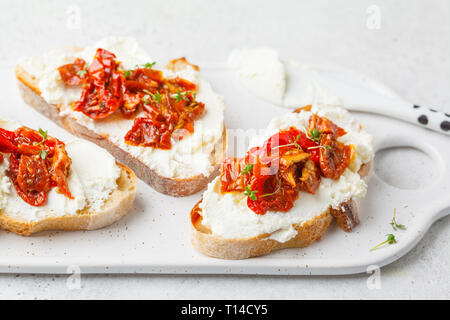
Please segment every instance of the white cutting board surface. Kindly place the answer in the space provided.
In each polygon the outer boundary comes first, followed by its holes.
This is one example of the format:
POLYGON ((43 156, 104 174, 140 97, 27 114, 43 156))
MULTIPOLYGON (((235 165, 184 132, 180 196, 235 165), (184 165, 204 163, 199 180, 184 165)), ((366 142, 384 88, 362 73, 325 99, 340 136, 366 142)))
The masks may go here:
MULTIPOLYGON (((320 242, 316 242, 307 248, 282 250, 266 256, 238 261, 219 260, 204 256, 193 249, 189 241, 189 211, 200 198, 202 193, 183 198, 174 198, 158 193, 140 181, 133 211, 119 222, 102 230, 79 232, 47 232, 29 237, 23 237, 0 230, 0 272, 29 273, 64 273, 79 270, 83 273, 207 273, 230 274, 298 274, 302 275, 319 274, 344 274, 364 272, 372 265, 380 267, 398 259, 407 252, 421 239, 432 223, 450 212, 450 138, 400 121, 374 115, 355 113, 355 117, 375 136, 377 150, 393 147, 413 147, 423 152, 402 148, 390 153, 383 151, 376 156, 374 173, 370 182, 367 196, 361 204, 361 224, 353 233, 345 233, 333 224, 320 242), (383 241, 387 233, 395 233, 398 243, 370 252, 370 248, 383 241), (407 225, 407 230, 394 232, 389 224, 393 214, 396 207, 398 222, 407 225)), ((264 102, 254 97, 243 89, 224 66, 204 66, 202 70, 205 77, 211 81, 214 89, 225 97, 227 107, 225 121, 228 129, 264 129, 273 116, 291 111, 264 102)), ((17 120, 30 127, 48 129, 50 134, 69 141, 72 136, 27 106, 19 97, 12 66, 0 68, 0 85, 2 96, 0 116, 17 120)), ((380 94, 386 94, 386 89, 379 87, 380 94)))

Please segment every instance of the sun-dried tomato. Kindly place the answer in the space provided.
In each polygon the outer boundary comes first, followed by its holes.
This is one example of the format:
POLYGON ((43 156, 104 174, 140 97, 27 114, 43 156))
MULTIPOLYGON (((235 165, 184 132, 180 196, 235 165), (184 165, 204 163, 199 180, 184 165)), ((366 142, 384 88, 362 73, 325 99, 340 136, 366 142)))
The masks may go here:
POLYGON ((89 65, 88 72, 88 79, 82 90, 81 98, 74 104, 73 109, 81 112, 93 119, 101 119, 107 117, 115 112, 122 106, 123 100, 124 85, 123 75, 117 71, 117 64, 115 60, 116 56, 114 54, 103 49, 98 49, 94 57, 93 62, 89 65))
POLYGON ((171 131, 164 122, 144 117, 140 117, 135 119, 133 126, 128 132, 125 136, 125 140, 127 144, 146 147, 158 147, 162 149, 171 149, 171 131))
MULTIPOLYGON (((34 206, 40 206, 44 204, 48 193, 52 187, 58 187, 59 191, 68 197, 73 198, 69 190, 67 183, 67 176, 70 170, 71 160, 66 152, 64 143, 55 138, 47 136, 48 135, 25 127, 21 127, 14 131, 0 129, 0 152, 10 154, 9 159, 9 176, 13 184, 18 195, 27 203, 34 206)), ((1 154, 2 160, 4 155, 1 154)))
POLYGON ((300 183, 300 189, 309 193, 314 194, 316 192, 320 185, 321 177, 321 173, 319 168, 315 164, 312 160, 307 160, 309 161, 306 161, 304 166, 301 170, 300 183))
POLYGON ((320 148, 320 168, 322 173, 324 177, 334 179, 338 179, 349 165, 352 158, 353 147, 352 147, 339 142, 333 138, 333 134, 324 134, 321 139, 321 144, 324 148, 320 148))
POLYGON ((161 71, 145 68, 138 68, 130 72, 132 73, 126 79, 126 87, 128 91, 133 92, 137 92, 141 91, 146 90, 153 92, 160 87, 163 80, 163 76, 161 71))
POLYGON ((70 170, 70 167, 72 162, 65 149, 64 145, 58 145, 54 150, 54 155, 51 159, 51 164, 50 169, 52 174, 51 178, 58 188, 60 193, 64 194, 67 197, 73 199, 71 193, 67 184, 67 176, 70 170))
POLYGON ((248 173, 243 172, 246 165, 245 158, 227 157, 223 159, 221 167, 221 174, 220 178, 221 182, 221 193, 232 191, 245 191, 245 186, 249 184, 249 179, 252 174, 249 169, 253 167, 253 165, 248 167, 248 173))
MULTIPOLYGON (((81 112, 93 119, 101 119, 106 118, 120 109, 122 114, 126 118, 132 118, 141 107, 144 112, 144 117, 136 118, 132 127, 125 136, 125 142, 130 145, 151 147, 165 149, 170 149, 173 141, 177 141, 194 132, 194 121, 199 118, 204 111, 204 104, 195 100, 197 85, 179 77, 164 79, 162 71, 152 69, 152 64, 125 71, 117 69, 120 63, 116 61, 116 56, 109 51, 98 48, 93 61, 88 68, 83 59, 77 59, 74 63, 65 65, 58 68, 62 79, 69 85, 83 84, 81 97, 73 106, 73 110, 81 112)), ((187 62, 184 58, 172 61, 170 65, 175 68, 178 63, 185 65, 187 62)), ((198 67, 191 65, 197 71, 198 67)))
POLYGON ((69 86, 76 86, 86 82, 88 78, 87 71, 87 65, 84 59, 77 58, 74 62, 61 66, 56 70, 58 70, 62 80, 69 86))
POLYGON ((152 97, 148 98, 148 104, 144 104, 144 110, 147 117, 136 118, 133 126, 128 132, 125 137, 125 142, 130 145, 151 147, 165 149, 170 149, 172 144, 171 139, 180 140, 194 131, 194 122, 204 112, 204 104, 200 102, 196 102, 191 93, 180 94, 172 96, 170 93, 162 93, 157 92, 159 98, 152 97))
POLYGON ((346 134, 345 130, 341 128, 328 119, 324 117, 321 117, 315 114, 314 114, 310 117, 309 122, 309 128, 312 129, 316 129, 319 133, 324 134, 331 134, 336 138, 342 136, 346 134))
POLYGON ((35 192, 48 191, 50 187, 50 175, 46 164, 44 160, 39 155, 29 156, 25 155, 21 155, 19 163, 19 169, 17 177, 17 181, 22 190, 25 190, 35 192))
POLYGON ((15 136, 14 132, 10 131, 0 128, 0 152, 8 153, 17 152, 18 148, 17 147, 14 143, 15 136))
POLYGON ((310 121, 310 130, 315 129, 314 134, 303 132, 293 127, 278 132, 265 141, 261 147, 252 147, 244 158, 225 158, 222 164, 220 179, 222 193, 236 191, 244 192, 247 196, 247 206, 257 214, 264 214, 268 211, 278 211, 285 212, 291 209, 294 201, 299 197, 299 190, 314 194, 320 186, 321 176, 336 179, 344 172, 351 160, 353 150, 351 146, 344 145, 336 140, 339 136, 344 135, 345 131, 329 120, 313 115, 310 121))

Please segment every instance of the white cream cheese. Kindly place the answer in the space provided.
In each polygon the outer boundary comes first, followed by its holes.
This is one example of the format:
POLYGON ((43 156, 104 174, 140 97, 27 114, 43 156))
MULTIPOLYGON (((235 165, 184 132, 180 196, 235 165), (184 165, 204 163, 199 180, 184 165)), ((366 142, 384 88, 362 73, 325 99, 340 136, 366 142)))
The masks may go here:
POLYGON ((66 149, 72 160, 72 170, 77 173, 84 191, 89 209, 95 211, 99 211, 105 202, 109 197, 112 191, 117 188, 117 180, 120 176, 121 170, 117 165, 114 157, 105 150, 90 142, 82 140, 74 140, 66 144, 66 149))
POLYGON ((270 48, 253 48, 251 49, 235 49, 231 51, 228 60, 229 67, 234 71, 242 85, 258 97, 278 105, 294 108, 311 104, 332 105, 340 104, 340 99, 329 92, 321 82, 317 73, 314 69, 307 65, 298 63, 292 60, 282 61, 276 51, 270 48))
MULTIPOLYGON (((58 193, 57 188, 52 188, 48 195, 46 203, 40 207, 31 206, 19 197, 10 179, 6 174, 9 164, 8 160, 9 156, 5 154, 3 162, 0 166, 0 213, 11 218, 29 221, 38 221, 50 217, 57 217, 67 215, 75 215, 81 210, 85 209, 92 212, 99 211, 111 194, 117 187, 116 181, 120 175, 120 168, 117 166, 113 157, 103 149, 89 142, 81 140, 74 140, 66 144, 66 149, 69 156, 72 160, 72 163, 67 182, 70 191, 74 199, 71 199, 62 194, 58 193)), ((10 130, 15 130, 19 125, 12 121, 0 120, 0 127, 10 130)))
MULTIPOLYGON (((38 207, 32 206, 25 202, 17 193, 15 189, 11 184, 4 209, 0 214, 19 220, 34 221, 42 220, 48 217, 58 217, 66 215, 75 215, 80 210, 86 207, 85 191, 84 191, 79 178, 75 171, 71 170, 68 177, 67 183, 70 191, 74 199, 71 199, 62 194, 57 192, 57 188, 52 188, 48 194, 46 203, 43 205, 38 207)), ((6 164, 8 162, 5 158, 6 164)))
POLYGON ((283 100, 283 105, 290 108, 298 108, 299 106, 312 105, 337 105, 341 104, 341 100, 330 92, 323 84, 318 74, 311 66, 304 64, 300 64, 293 60, 283 61, 284 68, 286 75, 286 91, 283 100))
POLYGON ((285 76, 284 67, 276 51, 270 48, 264 48, 242 49, 236 49, 231 52, 228 59, 228 64, 235 73, 243 85, 251 92, 257 96, 276 104, 281 104, 285 91, 285 76))
POLYGON ((8 163, 7 161, 3 161, 0 165, 0 210, 5 208, 6 207, 8 202, 7 199, 10 192, 10 189, 12 185, 11 181, 8 176, 7 178, 6 171, 8 168, 8 163))
POLYGON ((73 62, 78 56, 91 63, 97 48, 103 48, 116 54, 118 61, 121 61, 124 69, 133 68, 137 65, 153 61, 137 43, 135 39, 129 38, 107 37, 93 46, 80 50, 70 49, 54 51, 40 57, 26 59, 20 64, 39 80, 39 88, 43 97, 49 102, 60 106, 60 114, 64 116, 70 116, 76 121, 99 134, 108 136, 110 140, 163 176, 177 178, 186 178, 201 174, 208 176, 213 172, 215 159, 212 153, 218 141, 222 138, 223 130, 223 115, 225 106, 223 97, 215 93, 208 82, 199 76, 199 72, 190 66, 175 72, 166 69, 162 69, 164 76, 168 78, 181 77, 198 85, 197 100, 205 103, 205 110, 201 117, 194 122, 194 133, 180 141, 174 141, 170 150, 166 150, 143 147, 131 146, 124 143, 124 136, 133 126, 133 120, 126 119, 117 114, 102 120, 94 120, 79 112, 72 111, 70 105, 80 98, 81 88, 70 88, 63 83, 56 68, 63 64, 73 62))
POLYGON ((321 214, 330 206, 337 209, 341 203, 351 198, 360 199, 365 196, 367 188, 366 183, 357 173, 362 163, 367 163, 373 159, 373 144, 372 137, 361 129, 359 125, 346 110, 335 107, 319 108, 315 106, 310 112, 290 113, 273 119, 266 130, 265 134, 253 140, 252 145, 258 145, 280 130, 287 129, 292 126, 299 129, 306 128, 308 124, 308 120, 312 113, 317 113, 328 118, 346 130, 347 134, 338 139, 343 142, 354 145, 356 149, 355 159, 338 180, 322 178, 320 186, 315 195, 300 191, 299 197, 294 203, 294 207, 287 212, 268 212, 263 215, 256 214, 247 207, 247 197, 242 193, 236 192, 221 194, 219 178, 210 183, 203 195, 203 200, 200 206, 202 210, 203 224, 210 229, 212 233, 226 238, 246 238, 253 237, 263 234, 270 234, 270 238, 283 243, 296 236, 297 233, 292 224, 302 224, 321 214))

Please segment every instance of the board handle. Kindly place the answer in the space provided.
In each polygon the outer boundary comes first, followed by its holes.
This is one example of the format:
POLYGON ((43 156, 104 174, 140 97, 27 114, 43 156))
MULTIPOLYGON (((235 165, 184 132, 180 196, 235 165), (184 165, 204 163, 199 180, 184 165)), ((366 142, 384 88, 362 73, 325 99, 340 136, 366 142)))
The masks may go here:
POLYGON ((395 99, 388 97, 381 97, 363 105, 352 106, 348 109, 373 113, 384 115, 393 118, 411 123, 415 125, 420 126, 445 135, 450 136, 450 114, 439 111, 435 109, 428 108, 413 104, 399 99, 395 99))
POLYGON ((443 133, 450 136, 450 114, 441 112, 435 109, 428 108, 422 107, 418 105, 413 105, 411 109, 412 110, 408 117, 412 118, 411 120, 425 127, 438 132, 443 133))
POLYGON ((444 197, 437 197, 437 195, 446 193, 450 195, 450 150, 441 147, 449 144, 448 138, 444 136, 437 136, 430 132, 428 132, 421 136, 412 136, 399 133, 392 134, 388 134, 378 140, 374 150, 377 152, 384 149, 402 147, 411 147, 421 151, 431 158, 436 169, 438 178, 432 185, 428 186, 421 190, 423 197, 432 200, 428 206, 433 214, 432 221, 436 221, 446 215, 450 215, 450 196, 444 197))

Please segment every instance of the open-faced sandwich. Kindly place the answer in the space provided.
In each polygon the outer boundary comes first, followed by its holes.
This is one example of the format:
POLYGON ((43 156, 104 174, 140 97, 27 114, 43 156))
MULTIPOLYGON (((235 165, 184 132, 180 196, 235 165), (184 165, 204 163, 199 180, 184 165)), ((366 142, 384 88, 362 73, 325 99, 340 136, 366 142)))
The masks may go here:
POLYGON ((304 247, 321 238, 334 218, 344 231, 350 231, 359 224, 358 210, 360 201, 366 194, 368 179, 373 158, 373 145, 372 138, 346 110, 336 107, 308 106, 272 120, 263 136, 257 138, 243 158, 228 157, 223 160, 220 175, 210 183, 201 200, 191 211, 191 240, 195 248, 209 256, 226 259, 242 259, 267 254, 274 250, 291 247, 304 247))
POLYGON ((0 119, 0 227, 22 235, 27 235, 46 230, 88 230, 97 229, 112 224, 130 211, 136 194, 137 178, 129 168, 116 162, 113 156, 105 150, 90 142, 78 140, 65 143, 51 136, 44 130, 37 131, 10 121, 0 119))
POLYGON ((223 122, 224 98, 213 91, 209 83, 200 76, 199 68, 183 58, 170 61, 163 69, 157 70, 154 62, 138 45, 135 39, 108 37, 91 47, 82 48, 68 48, 52 51, 40 57, 24 59, 16 68, 16 74, 24 100, 33 107, 74 134, 87 139, 105 148, 121 162, 127 165, 144 181, 160 192, 175 196, 185 196, 203 189, 212 178, 217 175, 225 145, 225 130, 223 122))

